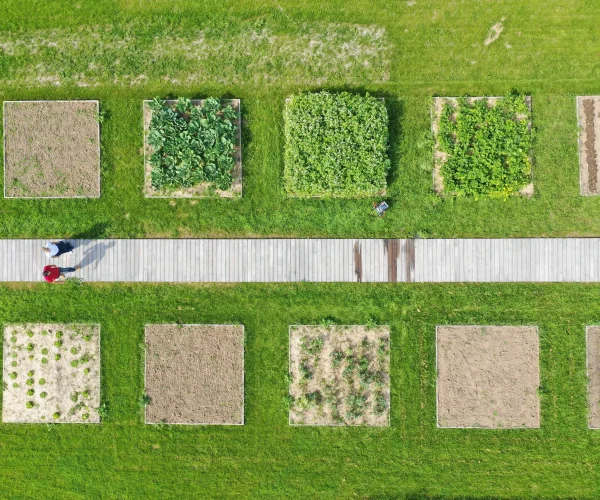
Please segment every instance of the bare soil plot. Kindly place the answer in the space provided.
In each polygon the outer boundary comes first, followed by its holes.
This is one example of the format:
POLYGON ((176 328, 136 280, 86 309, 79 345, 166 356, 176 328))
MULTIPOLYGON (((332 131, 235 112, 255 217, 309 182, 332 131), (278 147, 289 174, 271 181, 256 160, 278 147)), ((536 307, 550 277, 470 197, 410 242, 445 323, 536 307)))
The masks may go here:
POLYGON ((600 96, 578 96, 576 99, 579 130, 579 140, 580 192, 583 195, 600 195, 600 181, 599 177, 600 151, 600 96))
MULTIPOLYGON (((437 194, 451 195, 455 194, 444 190, 443 166, 448 160, 449 155, 443 150, 440 140, 440 122, 445 105, 449 104, 455 108, 459 105, 459 99, 456 97, 434 97, 431 113, 432 132, 435 138, 433 180, 434 189, 437 194)), ((495 107, 499 101, 504 98, 501 96, 496 96, 486 97, 481 96, 467 98, 468 103, 485 100, 489 108, 495 107)), ((533 170, 531 173, 531 181, 519 189, 518 193, 523 196, 532 196, 534 192, 533 175, 533 170)), ((525 96, 525 103, 529 109, 531 116, 531 96, 525 96)), ((530 131, 533 126, 530 119, 527 124, 530 131)), ((517 116, 518 119, 523 120, 527 118, 526 116, 517 116)), ((529 156, 530 163, 533 164, 533 160, 531 154, 529 156)))
POLYGON ((294 425, 328 425, 333 426, 350 425, 389 426, 390 387, 389 382, 389 352, 390 332, 388 326, 367 327, 360 325, 324 326, 292 325, 289 332, 290 354, 289 424, 294 425))
POLYGON ((536 428, 540 426, 539 381, 539 343, 537 326, 438 326, 436 330, 437 352, 437 427, 460 428, 536 428))
POLYGON ((4 330, 3 355, 3 422, 20 423, 98 423, 100 419, 97 409, 100 405, 100 330, 99 325, 33 324, 7 325, 4 330))
MULTIPOLYGON (((231 106, 238 114, 236 126, 236 144, 234 152, 234 167, 232 173, 232 183, 230 189, 222 190, 214 188, 211 183, 205 182, 189 188, 169 189, 156 189, 152 187, 151 180, 152 167, 150 163, 150 158, 153 151, 147 140, 153 111, 149 108, 147 99, 143 104, 144 138, 145 196, 153 198, 192 198, 219 197, 230 198, 242 196, 242 163, 241 140, 241 99, 220 99, 223 106, 231 106)), ((174 107, 178 100, 166 100, 162 102, 167 106, 174 107)), ((191 100, 196 107, 203 107, 204 100, 191 100)))
POLYGON ((100 151, 99 128, 99 101, 4 101, 4 197, 45 198, 92 197, 100 197, 100 151))
POLYGON ((146 423, 199 424, 221 424, 242 425, 244 421, 244 327, 231 325, 183 325, 157 324, 146 326, 146 357, 145 380, 146 393, 150 398, 150 402, 146 407, 146 423))
POLYGON ((588 423, 589 428, 600 429, 600 326, 588 326, 586 329, 587 353, 588 394, 588 404, 589 408, 588 423))

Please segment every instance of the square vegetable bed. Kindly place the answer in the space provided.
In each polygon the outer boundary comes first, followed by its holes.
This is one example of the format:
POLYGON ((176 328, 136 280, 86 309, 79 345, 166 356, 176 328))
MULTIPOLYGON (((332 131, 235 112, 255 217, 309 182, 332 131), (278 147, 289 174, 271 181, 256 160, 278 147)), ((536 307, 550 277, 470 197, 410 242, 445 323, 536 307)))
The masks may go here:
POLYGON ((290 356, 289 421, 290 425, 318 425, 341 426, 346 425, 389 426, 390 389, 389 385, 390 333, 388 326, 369 327, 360 325, 316 326, 303 325, 292 325, 289 331, 290 356))
POLYGON ((216 99, 194 100, 180 98, 176 100, 149 100, 143 102, 144 132, 145 193, 147 197, 165 198, 238 197, 242 195, 241 103, 239 99, 216 99))
POLYGON ((474 196, 505 197, 515 194, 533 196, 533 177, 531 96, 511 95, 501 97, 437 97, 433 99, 432 114, 432 130, 435 140, 434 165, 434 189, 439 194, 454 196, 474 196))
POLYGON ((436 330, 437 396, 437 427, 458 428, 536 428, 540 426, 539 375, 539 339, 537 326, 438 326, 436 330))
POLYGON ((240 425, 244 424, 244 327, 232 325, 192 325, 156 324, 145 326, 146 346, 145 385, 149 402, 146 407, 146 423, 195 424, 219 424, 240 425))
POLYGON ((580 194, 586 196, 593 196, 600 195, 600 182, 599 175, 600 153, 600 96, 578 96, 576 99, 579 134, 578 142, 579 148, 580 182, 580 194))
POLYGON ((80 198, 100 196, 100 158, 99 101, 4 101, 4 195, 8 198, 80 198))
POLYGON ((321 92, 295 95, 286 100, 284 114, 285 141, 284 188, 288 196, 303 197, 362 197, 379 195, 385 193, 387 175, 391 165, 388 156, 388 114, 383 100, 369 95, 363 96, 344 92, 336 93, 321 92))
POLYGON ((3 380, 4 384, 2 421, 6 423, 99 423, 98 408, 100 404, 100 325, 40 324, 25 324, 20 325, 7 325, 4 330, 3 357, 3 380))
POLYGON ((588 419, 588 427, 594 429, 600 429, 600 326, 587 326, 586 331, 587 359, 588 391, 588 404, 589 408, 588 419))

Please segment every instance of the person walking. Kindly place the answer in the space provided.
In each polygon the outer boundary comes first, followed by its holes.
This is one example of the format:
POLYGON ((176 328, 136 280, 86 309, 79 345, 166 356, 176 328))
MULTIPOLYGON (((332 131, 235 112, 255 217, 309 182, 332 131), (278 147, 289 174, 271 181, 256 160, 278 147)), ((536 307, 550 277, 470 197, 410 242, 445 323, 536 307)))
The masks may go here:
POLYGON ((73 245, 68 242, 62 241, 55 242, 57 241, 47 242, 46 246, 42 247, 44 251, 49 258, 56 258, 66 253, 72 253, 73 245))
POLYGON ((70 272, 74 272, 82 268, 78 267, 80 266, 62 268, 55 265, 48 265, 44 267, 42 275, 47 282, 51 283, 65 277, 64 273, 70 272))

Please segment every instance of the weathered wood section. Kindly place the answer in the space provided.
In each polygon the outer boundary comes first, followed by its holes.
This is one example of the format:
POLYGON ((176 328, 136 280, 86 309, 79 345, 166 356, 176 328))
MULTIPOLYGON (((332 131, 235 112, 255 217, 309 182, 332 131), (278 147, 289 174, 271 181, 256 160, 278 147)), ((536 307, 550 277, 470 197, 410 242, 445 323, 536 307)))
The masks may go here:
POLYGON ((83 269, 73 274, 87 281, 118 282, 434 282, 600 282, 600 238, 570 238, 566 239, 317 239, 203 239, 71 240, 76 248, 72 254, 49 260, 41 249, 47 240, 0 240, 0 281, 40 281, 43 266, 51 262, 63 267, 80 265, 83 269))

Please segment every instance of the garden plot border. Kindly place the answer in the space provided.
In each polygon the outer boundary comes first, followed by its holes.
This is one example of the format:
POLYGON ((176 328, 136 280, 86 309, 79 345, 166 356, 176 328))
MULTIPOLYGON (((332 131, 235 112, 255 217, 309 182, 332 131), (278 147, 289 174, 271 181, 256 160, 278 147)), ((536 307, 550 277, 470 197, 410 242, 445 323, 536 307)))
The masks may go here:
POLYGON ((27 103, 31 102, 38 103, 48 103, 46 102, 56 103, 92 102, 96 104, 96 112, 99 119, 100 113, 100 100, 87 99, 76 99, 74 100, 25 100, 13 101, 9 100, 3 101, 3 190, 3 195, 5 199, 93 199, 100 198, 102 193, 101 178, 101 165, 102 163, 100 137, 100 120, 97 121, 97 135, 96 139, 98 148, 98 192, 97 196, 10 196, 6 196, 6 150, 7 152, 6 143, 7 130, 6 121, 6 103, 27 103))
MULTIPOLYGON (((588 325, 585 330, 586 344, 586 375, 587 379, 586 388, 587 395, 588 409, 587 419, 588 429, 595 430, 600 429, 600 411, 598 418, 597 416, 598 424, 596 425, 592 425, 591 402, 592 396, 590 392, 590 351, 589 332, 590 328, 596 328, 600 329, 600 325, 588 325)), ((596 367, 599 377, 599 384, 600 382, 600 364, 596 367)), ((600 339, 598 343, 600 346, 600 339)))
MULTIPOLYGON (((146 390, 147 356, 148 352, 147 335, 147 327, 158 325, 162 326, 211 327, 238 327, 242 329, 242 364, 241 368, 242 374, 242 397, 241 414, 242 418, 240 423, 175 423, 171 422, 166 425, 208 426, 245 426, 245 361, 246 333, 244 324, 208 324, 188 323, 184 324, 172 323, 146 323, 144 327, 144 391, 146 390)), ((144 425, 165 425, 161 422, 147 422, 147 413, 148 405, 145 405, 144 412, 144 425)))
MULTIPOLYGON (((286 193, 283 187, 283 193, 285 197, 295 199, 305 199, 309 200, 312 199, 316 200, 325 199, 345 199, 350 200, 354 199, 363 200, 375 196, 387 196, 387 187, 374 195, 356 196, 351 197, 332 194, 328 195, 313 195, 308 197, 295 194, 291 195, 286 193)), ((389 135, 390 129, 389 118, 389 111, 388 114, 388 156, 389 158, 389 153, 391 138, 389 135)), ((284 99, 284 108, 291 99, 290 97, 284 99)), ((380 100, 385 104, 385 97, 375 97, 380 100)), ((392 166, 386 177, 386 187, 387 185, 387 177, 390 175, 392 166)), ((284 136, 284 149, 286 145, 284 136)), ((283 171, 282 173, 282 181, 283 179, 283 171)), ((285 164, 283 168, 285 169, 285 164)), ((285 122, 284 127, 285 129, 285 122)))
MULTIPOLYGON (((288 408, 288 426, 293 427, 319 427, 342 428, 346 427, 355 428, 389 429, 391 425, 392 399, 391 368, 392 358, 392 332, 391 325, 375 325, 375 329, 384 327, 388 329, 388 402, 387 423, 383 426, 377 426, 361 424, 335 424, 331 423, 313 424, 300 424, 291 422, 291 412, 288 408)), ((321 328, 322 326, 317 324, 307 325, 293 324, 288 326, 288 376, 291 372, 292 362, 291 334, 293 328, 306 327, 321 328)), ((335 324, 330 327, 336 327, 355 328, 353 327, 365 328, 367 325, 353 324, 335 324)), ((288 395, 290 390, 290 384, 288 383, 287 387, 288 395)))
MULTIPOLYGON (((236 145, 234 153, 234 167, 232 171, 232 184, 230 188, 224 191, 216 189, 215 191, 216 195, 212 196, 203 194, 186 194, 186 192, 193 190, 193 187, 176 189, 169 194, 152 194, 154 191, 151 185, 151 172, 152 168, 150 164, 149 157, 151 153, 151 147, 147 143, 147 137, 152 113, 147 105, 151 100, 143 100, 142 107, 143 145, 144 167, 144 197, 154 199, 198 199, 237 198, 243 196, 242 135, 242 107, 240 98, 230 99, 224 98, 220 100, 222 106, 230 104, 238 114, 238 118, 236 122, 236 145), (177 195, 174 193, 182 193, 177 195)), ((195 107, 202 106, 206 99, 190 99, 195 107)), ((162 102, 168 105, 174 105, 178 99, 163 99, 162 102)))
MULTIPOLYGON (((98 348, 97 352, 98 360, 98 376, 97 380, 98 388, 98 400, 99 408, 103 406, 102 392, 102 335, 100 323, 61 323, 28 322, 24 323, 3 323, 1 332, 2 336, 2 345, 4 344, 6 333, 6 329, 12 327, 26 327, 30 325, 40 326, 41 325, 48 326, 46 325, 65 327, 96 327, 98 332, 98 348)), ((74 424, 91 425, 89 424, 98 425, 102 424, 103 420, 99 413, 97 408, 93 408, 98 417, 98 421, 64 421, 56 420, 35 422, 29 421, 20 421, 4 422, 4 415, 5 410, 4 401, 4 396, 2 393, 2 415, 0 420, 2 424, 17 425, 57 424, 63 424, 70 425, 74 424)), ((2 354, 2 381, 4 378, 4 372, 8 369, 4 365, 6 353, 2 354)))
POLYGON ((581 196, 600 196, 600 95, 594 96, 576 96, 576 110, 578 126, 578 149, 580 192, 581 196), (586 100, 592 100, 592 116, 588 117, 584 110, 586 100), (593 187, 590 190, 590 165, 595 175, 592 179, 593 187), (586 123, 589 118, 591 118, 590 123, 586 123))
POLYGON ((532 430, 541 428, 541 419, 542 413, 541 402, 538 396, 538 407, 539 425, 535 427, 493 427, 471 426, 440 426, 439 419, 439 385, 438 380, 439 376, 438 359, 438 333, 440 328, 456 327, 459 328, 487 328, 491 327, 498 328, 510 327, 535 328, 538 340, 537 351, 537 382, 539 387, 541 383, 540 356, 541 355, 539 326, 535 325, 464 325, 446 324, 444 325, 436 325, 435 338, 435 357, 436 405, 436 428, 441 429, 473 429, 497 431, 526 430, 532 430))
MULTIPOLYGON (((444 180, 441 173, 442 167, 446 160, 448 154, 440 150, 439 136, 439 122, 444 103, 449 102, 455 106, 458 102, 459 96, 434 96, 430 110, 431 130, 434 140, 433 163, 432 177, 434 193, 439 196, 451 197, 456 195, 452 193, 444 192, 444 180)), ((521 196, 531 198, 534 193, 534 160, 533 151, 529 151, 529 157, 532 166, 530 179, 530 183, 517 192, 521 196)), ((495 104, 499 99, 503 99, 506 96, 469 96, 465 98, 471 103, 480 100, 486 99, 488 103, 495 104)), ((525 102, 529 109, 531 118, 528 124, 529 131, 531 132, 533 125, 532 95, 525 95, 525 102)))

